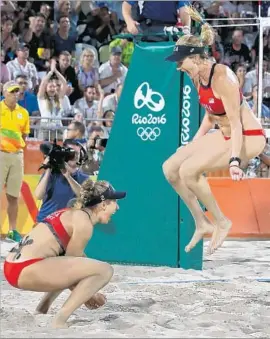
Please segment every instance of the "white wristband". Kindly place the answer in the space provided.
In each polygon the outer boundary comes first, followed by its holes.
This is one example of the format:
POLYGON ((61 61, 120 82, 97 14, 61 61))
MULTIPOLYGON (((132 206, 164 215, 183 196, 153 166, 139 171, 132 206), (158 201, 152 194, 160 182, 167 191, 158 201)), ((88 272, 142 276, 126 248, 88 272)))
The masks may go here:
POLYGON ((182 32, 186 35, 190 34, 190 30, 189 26, 183 26, 182 31, 182 32))

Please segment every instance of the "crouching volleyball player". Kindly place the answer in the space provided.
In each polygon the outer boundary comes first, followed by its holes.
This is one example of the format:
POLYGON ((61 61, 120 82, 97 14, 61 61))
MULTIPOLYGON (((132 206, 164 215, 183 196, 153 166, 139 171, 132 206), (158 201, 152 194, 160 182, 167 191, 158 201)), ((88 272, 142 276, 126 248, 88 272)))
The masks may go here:
POLYGON ((37 224, 28 235, 23 238, 21 242, 14 247, 7 256, 4 265, 4 273, 7 281, 13 286, 24 290, 42 292, 46 293, 36 309, 38 313, 47 313, 52 303, 64 289, 70 289, 72 292, 53 320, 53 328, 66 328, 68 319, 74 311, 84 304, 89 308, 96 308, 105 304, 106 300, 104 296, 97 292, 108 284, 113 275, 113 268, 107 263, 87 258, 84 254, 84 250, 93 233, 94 226, 98 223, 107 224, 114 213, 119 209, 117 200, 126 197, 126 192, 117 192, 107 181, 100 181, 94 182, 88 179, 82 184, 78 205, 74 208, 66 208, 53 213, 37 224))

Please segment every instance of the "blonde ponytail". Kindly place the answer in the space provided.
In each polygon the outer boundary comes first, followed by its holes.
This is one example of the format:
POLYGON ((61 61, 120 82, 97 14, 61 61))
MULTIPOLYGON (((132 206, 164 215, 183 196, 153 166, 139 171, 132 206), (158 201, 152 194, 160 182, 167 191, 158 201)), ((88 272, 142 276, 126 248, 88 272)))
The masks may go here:
POLYGON ((201 28, 201 32, 200 36, 203 44, 205 46, 211 46, 215 41, 215 33, 212 27, 207 23, 204 23, 201 28))
POLYGON ((208 46, 213 44, 215 40, 215 33, 212 27, 207 23, 203 23, 205 21, 203 19, 197 10, 194 7, 190 6, 185 6, 185 10, 194 21, 198 22, 203 24, 201 28, 201 32, 200 36, 203 46, 208 46))

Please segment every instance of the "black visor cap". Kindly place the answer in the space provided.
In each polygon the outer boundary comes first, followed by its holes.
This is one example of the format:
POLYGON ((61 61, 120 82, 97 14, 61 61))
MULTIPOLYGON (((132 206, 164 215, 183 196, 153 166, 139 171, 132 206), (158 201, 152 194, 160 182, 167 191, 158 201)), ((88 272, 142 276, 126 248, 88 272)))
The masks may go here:
POLYGON ((98 197, 95 198, 88 203, 87 206, 91 207, 103 201, 108 200, 117 200, 122 199, 126 197, 126 192, 120 191, 116 191, 110 184, 108 188, 103 194, 102 194, 98 197))
POLYGON ((186 57, 191 56, 189 55, 202 54, 204 51, 204 47, 190 46, 180 45, 176 45, 172 54, 165 59, 167 61, 175 62, 179 62, 183 61, 186 57))

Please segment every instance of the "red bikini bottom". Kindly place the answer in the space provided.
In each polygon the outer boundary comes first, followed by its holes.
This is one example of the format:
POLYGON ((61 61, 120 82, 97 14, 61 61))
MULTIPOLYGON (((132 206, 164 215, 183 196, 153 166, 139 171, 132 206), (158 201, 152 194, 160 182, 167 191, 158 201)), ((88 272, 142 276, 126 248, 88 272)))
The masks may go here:
POLYGON ((24 268, 33 264, 39 261, 44 260, 44 258, 39 258, 35 259, 32 259, 21 262, 11 262, 5 261, 4 264, 4 274, 6 279, 9 283, 11 285, 18 288, 18 283, 19 277, 24 268))
MULTIPOLYGON (((265 132, 263 129, 256 129, 252 130, 243 130, 243 133, 241 133, 245 136, 259 136, 261 135, 266 137, 265 132)), ((224 136, 225 141, 226 140, 230 140, 231 138, 232 137, 224 136)))

